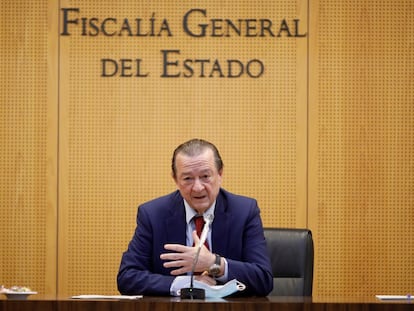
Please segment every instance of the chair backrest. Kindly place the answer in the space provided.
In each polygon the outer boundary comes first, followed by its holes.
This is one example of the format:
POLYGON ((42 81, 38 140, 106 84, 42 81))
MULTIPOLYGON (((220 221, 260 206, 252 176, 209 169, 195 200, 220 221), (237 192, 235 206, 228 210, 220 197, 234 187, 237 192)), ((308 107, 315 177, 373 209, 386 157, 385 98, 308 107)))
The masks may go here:
POLYGON ((312 296, 314 256, 314 248, 312 234, 309 229, 272 228, 264 228, 264 233, 271 262, 272 270, 274 278, 274 290, 268 295, 273 296, 312 296))

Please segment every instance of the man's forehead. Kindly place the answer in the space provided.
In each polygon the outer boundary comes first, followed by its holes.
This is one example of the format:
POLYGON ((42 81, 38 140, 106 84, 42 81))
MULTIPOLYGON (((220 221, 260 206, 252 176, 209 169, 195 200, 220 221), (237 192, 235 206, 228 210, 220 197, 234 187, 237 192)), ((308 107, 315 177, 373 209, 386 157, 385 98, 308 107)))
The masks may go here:
POLYGON ((187 173, 196 172, 209 172, 214 170, 215 169, 215 165, 214 160, 212 157, 201 156, 202 155, 196 156, 190 156, 182 155, 184 156, 177 157, 177 169, 180 173, 184 173, 189 172, 187 173))
POLYGON ((179 173, 184 173, 189 172, 187 173, 196 172, 209 172, 214 170, 215 168, 214 162, 211 161, 207 159, 199 159, 201 160, 187 161, 178 161, 177 170, 181 172, 179 173))
POLYGON ((188 155, 184 153, 178 153, 176 157, 176 161, 187 162, 198 162, 196 161, 204 162, 202 161, 207 162, 214 161, 214 156, 211 150, 210 149, 206 149, 199 153, 194 155, 188 155))

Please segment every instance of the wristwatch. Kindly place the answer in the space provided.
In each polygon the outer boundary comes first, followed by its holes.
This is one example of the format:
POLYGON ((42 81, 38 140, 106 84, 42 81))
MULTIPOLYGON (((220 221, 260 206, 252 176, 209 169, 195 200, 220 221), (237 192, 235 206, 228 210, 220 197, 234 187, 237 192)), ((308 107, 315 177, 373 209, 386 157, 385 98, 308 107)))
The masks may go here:
POLYGON ((220 274, 221 268, 221 257, 217 254, 215 254, 216 258, 215 257, 215 262, 209 267, 208 272, 209 275, 215 277, 219 274, 220 274))

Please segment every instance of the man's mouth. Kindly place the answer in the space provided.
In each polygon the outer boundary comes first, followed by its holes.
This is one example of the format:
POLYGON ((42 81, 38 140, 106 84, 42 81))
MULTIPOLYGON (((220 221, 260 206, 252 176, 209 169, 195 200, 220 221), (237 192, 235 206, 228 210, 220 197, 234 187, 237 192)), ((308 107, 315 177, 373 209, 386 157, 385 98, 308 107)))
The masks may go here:
POLYGON ((193 199, 197 200, 201 200, 207 197, 204 195, 202 196, 193 196, 193 199))

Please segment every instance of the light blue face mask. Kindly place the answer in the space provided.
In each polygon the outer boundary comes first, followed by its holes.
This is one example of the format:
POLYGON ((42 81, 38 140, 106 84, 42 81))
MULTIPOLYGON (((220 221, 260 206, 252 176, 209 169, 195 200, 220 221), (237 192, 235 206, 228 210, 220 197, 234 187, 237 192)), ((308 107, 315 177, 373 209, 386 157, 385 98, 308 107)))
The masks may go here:
POLYGON ((243 291, 246 287, 243 283, 240 282, 235 279, 232 280, 223 285, 218 285, 210 286, 205 283, 194 280, 194 287, 197 288, 201 288, 205 290, 205 297, 208 298, 222 298, 230 295, 234 293, 239 291, 243 291))

